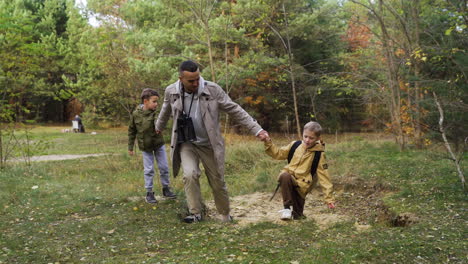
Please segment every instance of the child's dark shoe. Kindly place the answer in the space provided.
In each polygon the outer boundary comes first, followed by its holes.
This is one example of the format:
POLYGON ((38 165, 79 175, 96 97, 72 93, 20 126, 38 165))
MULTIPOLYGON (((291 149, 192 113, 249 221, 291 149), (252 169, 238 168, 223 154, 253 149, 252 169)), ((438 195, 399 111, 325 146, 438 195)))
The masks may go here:
POLYGON ((147 203, 151 203, 153 204, 158 202, 155 197, 154 194, 154 192, 147 192, 146 197, 146 201, 147 203))
POLYGON ((176 198, 176 194, 175 194, 171 191, 169 187, 164 187, 162 190, 163 196, 170 199, 174 199, 176 198))

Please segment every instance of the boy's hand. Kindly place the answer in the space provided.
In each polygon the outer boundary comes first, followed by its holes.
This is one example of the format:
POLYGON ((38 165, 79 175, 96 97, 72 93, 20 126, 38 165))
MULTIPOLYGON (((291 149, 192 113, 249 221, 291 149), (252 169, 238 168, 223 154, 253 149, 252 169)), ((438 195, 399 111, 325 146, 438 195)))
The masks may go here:
POLYGON ((161 130, 155 130, 156 134, 161 134, 161 130))
POLYGON ((335 204, 333 203, 328 203, 328 208, 331 209, 335 209, 335 204))
POLYGON ((132 156, 134 155, 134 151, 130 150, 129 149, 128 153, 131 157, 132 156))

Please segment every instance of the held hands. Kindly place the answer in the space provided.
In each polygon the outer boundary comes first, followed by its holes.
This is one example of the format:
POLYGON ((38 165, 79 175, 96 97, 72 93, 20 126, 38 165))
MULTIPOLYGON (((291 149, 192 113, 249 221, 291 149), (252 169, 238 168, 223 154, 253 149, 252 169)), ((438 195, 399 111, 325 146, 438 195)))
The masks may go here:
POLYGON ((328 208, 331 209, 335 209, 335 204, 333 203, 328 203, 328 208))
POLYGON ((261 130, 257 136, 257 138, 261 141, 269 141, 270 139, 268 132, 266 130, 262 130, 262 132, 261 130))
POLYGON ((134 151, 132 150, 128 150, 128 154, 131 156, 135 155, 134 154, 134 151))

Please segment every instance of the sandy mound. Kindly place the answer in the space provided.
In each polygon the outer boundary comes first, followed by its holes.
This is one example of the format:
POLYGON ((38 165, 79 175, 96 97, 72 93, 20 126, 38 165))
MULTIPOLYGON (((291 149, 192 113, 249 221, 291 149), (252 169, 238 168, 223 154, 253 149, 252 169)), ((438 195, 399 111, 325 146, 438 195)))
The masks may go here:
MULTIPOLYGON (((274 199, 270 202, 271 193, 261 193, 258 192, 239 196, 231 197, 231 214, 238 223, 240 225, 262 222, 273 222, 279 224, 288 224, 288 221, 283 221, 279 219, 280 213, 277 212, 282 209, 282 203, 281 194, 277 193, 274 199)), ((313 219, 320 229, 324 229, 339 222, 349 221, 351 218, 345 215, 338 214, 337 211, 328 209, 326 205, 322 203, 318 195, 311 194, 307 196, 304 212, 304 215, 309 219, 313 219)), ((215 209, 214 201, 205 201, 208 208, 208 217, 213 218, 220 218, 215 209)))

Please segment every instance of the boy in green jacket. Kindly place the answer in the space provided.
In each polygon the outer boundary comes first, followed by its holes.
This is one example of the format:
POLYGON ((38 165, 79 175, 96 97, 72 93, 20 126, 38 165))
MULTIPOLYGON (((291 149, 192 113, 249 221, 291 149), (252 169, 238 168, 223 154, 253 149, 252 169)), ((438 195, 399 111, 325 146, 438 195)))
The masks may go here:
POLYGON ((328 167, 325 156, 325 145, 320 139, 322 129, 319 123, 315 122, 309 122, 304 127, 302 141, 291 142, 289 145, 279 148, 274 144, 269 137, 264 141, 265 149, 266 153, 274 159, 283 160, 288 159, 288 163, 282 170, 279 176, 279 185, 283 198, 284 209, 280 211, 282 220, 299 219, 303 217, 304 204, 306 195, 311 191, 313 184, 313 179, 316 178, 324 195, 324 199, 330 209, 335 208, 334 201, 332 194, 333 187, 328 172, 328 167))
POLYGON ((142 104, 139 105, 132 114, 130 120, 128 130, 128 152, 132 157, 134 154, 133 148, 134 150, 135 139, 137 139, 139 149, 142 151, 143 156, 144 176, 146 192, 146 202, 151 203, 157 203, 153 190, 153 180, 155 171, 154 166, 154 158, 157 161, 160 174, 160 180, 163 188, 162 191, 163 196, 167 198, 176 198, 175 194, 171 192, 169 185, 169 171, 163 136, 155 132, 154 122, 156 114, 156 109, 158 105, 159 95, 155 90, 147 88, 143 90, 141 96, 142 104))

